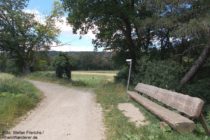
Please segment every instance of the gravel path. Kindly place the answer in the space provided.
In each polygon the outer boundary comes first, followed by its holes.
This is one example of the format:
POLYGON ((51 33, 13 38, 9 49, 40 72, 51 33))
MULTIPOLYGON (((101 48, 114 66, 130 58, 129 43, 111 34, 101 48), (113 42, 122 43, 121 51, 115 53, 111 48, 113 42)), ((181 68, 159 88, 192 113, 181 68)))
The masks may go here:
POLYGON ((11 136, 14 138, 23 137, 20 139, 30 139, 47 140, 104 140, 104 129, 102 111, 100 105, 96 103, 94 95, 90 91, 82 89, 75 89, 62 86, 55 84, 48 83, 35 81, 31 81, 35 86, 43 92, 45 97, 37 108, 30 113, 26 118, 10 131, 8 132, 11 134, 6 136, 11 136), (27 136, 29 138, 23 138, 27 136))

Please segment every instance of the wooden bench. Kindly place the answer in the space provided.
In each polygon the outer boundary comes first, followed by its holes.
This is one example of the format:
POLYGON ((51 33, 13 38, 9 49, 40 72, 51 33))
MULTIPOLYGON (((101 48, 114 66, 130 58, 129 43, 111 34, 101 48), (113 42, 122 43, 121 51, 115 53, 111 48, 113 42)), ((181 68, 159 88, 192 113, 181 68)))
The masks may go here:
POLYGON ((210 133, 202 113, 202 109, 204 104, 204 101, 198 98, 171 91, 153 86, 141 83, 140 83, 135 87, 135 91, 128 91, 128 95, 133 99, 142 105, 146 108, 151 112, 167 123, 174 129, 182 133, 191 132, 194 130, 195 126, 193 119, 195 119, 200 118, 201 120, 202 125, 209 136, 210 133))

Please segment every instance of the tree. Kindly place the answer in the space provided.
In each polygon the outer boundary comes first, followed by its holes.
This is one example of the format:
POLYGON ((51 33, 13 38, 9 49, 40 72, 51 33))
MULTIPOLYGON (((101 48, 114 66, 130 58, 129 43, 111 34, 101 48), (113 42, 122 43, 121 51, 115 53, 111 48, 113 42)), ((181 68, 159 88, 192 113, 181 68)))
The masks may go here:
POLYGON ((5 72, 6 68, 7 59, 8 57, 6 53, 2 52, 0 52, 0 72, 5 72))
POLYGON ((190 71, 184 77, 181 83, 182 85, 192 78, 208 57, 210 47, 209 46, 210 24, 209 20, 210 16, 210 0, 142 0, 105 0, 101 1, 67 0, 62 0, 65 8, 69 13, 68 18, 69 23, 73 25, 75 34, 78 30, 82 34, 87 33, 91 28, 96 34, 96 38, 93 42, 96 47, 104 47, 115 52, 119 60, 124 63, 126 58, 132 58, 134 63, 133 64, 134 71, 135 71, 138 59, 144 54, 149 54, 153 53, 151 47, 155 40, 161 41, 158 49, 154 49, 160 52, 160 58, 163 60, 179 55, 177 50, 181 51, 182 56, 186 56, 186 54, 192 54, 192 50, 196 50, 196 54, 190 55, 190 59, 199 58, 192 67, 190 71), (176 40, 182 40, 181 45, 182 49, 177 48, 176 40), (183 45, 186 40, 187 47, 183 45), (200 52, 200 56, 196 55, 200 52), (174 41, 170 40, 174 39, 174 41))
POLYGON ((180 82, 181 85, 183 85, 190 81, 196 74, 205 62, 209 55, 210 47, 209 39, 210 35, 210 24, 209 20, 210 16, 210 1, 206 0, 189 0, 177 1, 167 0, 166 2, 162 1, 162 3, 166 8, 167 6, 167 10, 164 14, 164 19, 166 22, 169 21, 173 21, 172 30, 172 35, 177 38, 184 38, 189 42, 191 47, 195 47, 198 51, 199 55, 194 55, 194 57, 198 57, 197 59, 189 70, 184 76, 180 82))
POLYGON ((20 72, 25 73, 29 73, 30 69, 33 65, 35 56, 34 55, 35 51, 50 49, 49 48, 52 43, 57 41, 56 36, 58 35, 59 31, 55 26, 56 17, 58 16, 58 12, 60 12, 59 8, 53 10, 51 15, 46 17, 45 23, 43 24, 35 20, 35 15, 33 14, 27 13, 23 11, 27 4, 28 0, 1 0, 0 5, 0 48, 1 50, 9 53, 15 60, 20 72))
POLYGON ((95 30, 96 36, 98 38, 93 41, 96 48, 100 47, 104 47, 111 50, 116 52, 118 54, 123 54, 120 52, 128 52, 124 54, 123 59, 129 58, 133 58, 133 67, 134 71, 137 63, 137 59, 141 56, 141 51, 148 47, 150 43, 150 31, 152 27, 150 25, 152 22, 151 18, 156 16, 155 10, 154 5, 155 7, 155 2, 149 0, 145 1, 139 0, 136 1, 132 0, 107 0, 101 1, 67 0, 62 0, 65 8, 69 12, 68 19, 69 23, 73 25, 75 34, 79 29, 81 34, 87 33, 89 29, 95 30), (149 24, 141 24, 145 21, 149 24))
POLYGON ((54 65, 56 73, 56 76, 59 78, 63 78, 64 73, 65 74, 67 78, 71 80, 71 67, 69 58, 65 53, 61 53, 55 58, 54 65))

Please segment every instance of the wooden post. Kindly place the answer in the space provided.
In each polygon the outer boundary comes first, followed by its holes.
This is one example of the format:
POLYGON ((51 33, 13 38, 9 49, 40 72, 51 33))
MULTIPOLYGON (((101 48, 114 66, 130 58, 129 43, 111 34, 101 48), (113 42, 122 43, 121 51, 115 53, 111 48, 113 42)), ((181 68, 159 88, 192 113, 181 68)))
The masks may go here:
POLYGON ((209 130, 206 122, 204 117, 202 113, 201 112, 200 119, 201 123, 207 135, 210 136, 210 130, 209 130))
POLYGON ((129 64, 129 71, 127 83, 127 92, 129 87, 131 74, 132 66, 132 59, 126 59, 126 60, 129 64))

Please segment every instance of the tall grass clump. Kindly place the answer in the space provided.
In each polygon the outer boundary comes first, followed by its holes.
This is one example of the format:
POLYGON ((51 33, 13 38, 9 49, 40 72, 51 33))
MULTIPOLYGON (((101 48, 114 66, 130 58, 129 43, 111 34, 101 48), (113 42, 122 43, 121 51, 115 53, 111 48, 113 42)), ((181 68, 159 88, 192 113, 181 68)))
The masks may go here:
POLYGON ((18 118, 26 113, 31 109, 36 106, 36 104, 40 101, 41 97, 40 93, 33 85, 28 82, 18 78, 14 77, 13 75, 5 74, 0 73, 0 136, 2 136, 4 131, 13 125, 17 119, 18 118))
POLYGON ((6 73, 0 73, 0 78, 1 80, 6 79, 10 79, 14 78, 14 76, 10 74, 6 73))

